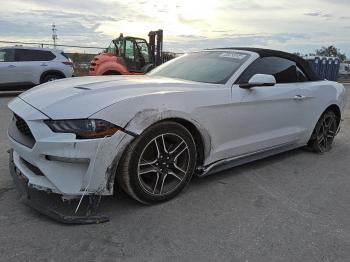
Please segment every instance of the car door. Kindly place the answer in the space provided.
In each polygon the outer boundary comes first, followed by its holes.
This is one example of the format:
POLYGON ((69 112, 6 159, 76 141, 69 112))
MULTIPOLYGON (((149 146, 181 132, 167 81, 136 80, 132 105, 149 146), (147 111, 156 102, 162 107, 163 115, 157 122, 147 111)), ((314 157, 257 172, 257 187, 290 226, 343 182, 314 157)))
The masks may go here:
POLYGON ((47 66, 41 57, 41 50, 36 50, 19 48, 15 50, 16 69, 15 70, 18 74, 18 78, 19 82, 26 83, 38 84, 38 75, 40 75, 44 68, 45 67, 47 66))
POLYGON ((299 115, 298 119, 301 126, 303 126, 305 131, 301 140, 302 142, 307 143, 320 116, 324 109, 325 102, 323 97, 331 97, 334 89, 332 84, 328 84, 327 81, 311 81, 301 68, 298 65, 297 70, 297 81, 296 85, 298 89, 298 94, 297 98, 298 102, 298 108, 304 113, 299 115))
POLYGON ((276 57, 265 57, 258 59, 251 64, 240 77, 236 83, 232 88, 232 100, 231 113, 232 117, 236 122, 236 126, 231 130, 232 136, 231 144, 226 148, 231 148, 230 156, 235 156, 288 145, 296 144, 305 131, 305 127, 302 126, 303 110, 300 106, 300 92, 296 77, 296 63, 287 59, 276 57), (276 79, 277 84, 273 86, 263 86, 246 89, 240 88, 239 84, 247 83, 251 77, 256 74, 268 74, 273 75, 276 79))
POLYGON ((0 83, 1 85, 5 85, 10 83, 14 83, 17 81, 16 72, 15 70, 16 66, 14 60, 14 49, 0 49, 0 83))

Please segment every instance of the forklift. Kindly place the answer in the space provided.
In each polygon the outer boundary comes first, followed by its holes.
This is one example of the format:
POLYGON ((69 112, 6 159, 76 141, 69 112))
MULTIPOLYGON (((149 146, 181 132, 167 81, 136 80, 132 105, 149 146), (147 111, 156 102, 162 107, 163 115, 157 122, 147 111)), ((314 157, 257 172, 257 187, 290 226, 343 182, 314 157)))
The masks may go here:
POLYGON ((105 75, 140 75, 145 74, 157 66, 163 63, 163 30, 159 30, 155 31, 150 31, 148 35, 149 37, 149 42, 141 38, 126 36, 125 38, 122 33, 118 38, 114 39, 109 46, 103 53, 96 55, 90 63, 89 74, 90 76, 105 75))

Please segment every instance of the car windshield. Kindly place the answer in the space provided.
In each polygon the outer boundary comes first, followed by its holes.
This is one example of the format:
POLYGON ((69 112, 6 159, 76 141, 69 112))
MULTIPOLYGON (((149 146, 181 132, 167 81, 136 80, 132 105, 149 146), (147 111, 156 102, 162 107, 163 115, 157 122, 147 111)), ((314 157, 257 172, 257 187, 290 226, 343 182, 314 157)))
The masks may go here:
POLYGON ((192 53, 184 55, 161 66, 148 73, 149 76, 158 76, 174 78, 199 82, 218 84, 225 84, 229 79, 242 65, 249 58, 249 54, 230 51, 204 51, 202 52, 192 53))

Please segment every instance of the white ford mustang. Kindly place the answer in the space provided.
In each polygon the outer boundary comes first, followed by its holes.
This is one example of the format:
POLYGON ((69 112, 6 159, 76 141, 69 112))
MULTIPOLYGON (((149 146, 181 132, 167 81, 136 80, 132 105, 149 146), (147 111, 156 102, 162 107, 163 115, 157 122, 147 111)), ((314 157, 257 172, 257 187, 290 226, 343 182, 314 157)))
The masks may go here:
POLYGON ((320 80, 306 61, 296 56, 282 52, 262 49, 243 48, 239 49, 218 49, 186 54, 163 65, 144 76, 116 76, 86 77, 55 81, 37 87, 22 94, 8 104, 14 115, 8 133, 12 150, 11 171, 24 178, 28 187, 65 196, 100 195, 113 195, 114 184, 119 183, 128 194, 140 202, 150 204, 169 200, 178 194, 189 182, 193 174, 203 176, 260 158, 307 145, 316 152, 328 151, 338 130, 345 105, 345 90, 341 84, 320 80))

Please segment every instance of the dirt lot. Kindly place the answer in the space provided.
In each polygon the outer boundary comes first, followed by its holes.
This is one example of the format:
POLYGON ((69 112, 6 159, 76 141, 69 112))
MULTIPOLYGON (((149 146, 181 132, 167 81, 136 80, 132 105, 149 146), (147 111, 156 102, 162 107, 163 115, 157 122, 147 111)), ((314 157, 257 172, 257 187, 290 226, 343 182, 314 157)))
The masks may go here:
POLYGON ((8 171, 8 143, 6 137, 7 124, 11 116, 6 106, 10 98, 0 98, 0 261, 350 261, 350 105, 346 112, 342 130, 336 139, 333 151, 324 155, 319 155, 300 149, 226 171, 216 175, 201 179, 194 179, 187 191, 171 202, 149 207, 140 205, 122 193, 114 197, 105 198, 101 210, 112 218, 109 223, 99 225, 79 226, 65 226, 48 219, 23 205, 19 201, 8 171))

